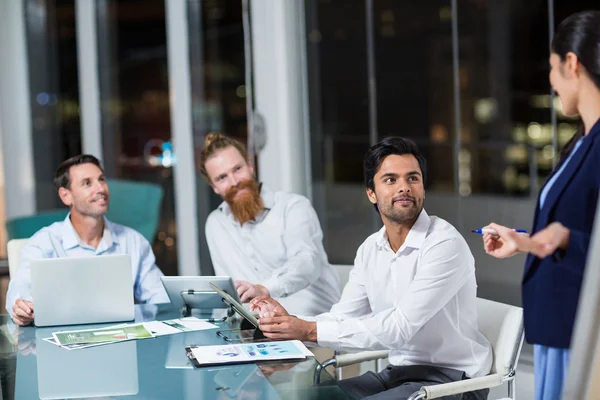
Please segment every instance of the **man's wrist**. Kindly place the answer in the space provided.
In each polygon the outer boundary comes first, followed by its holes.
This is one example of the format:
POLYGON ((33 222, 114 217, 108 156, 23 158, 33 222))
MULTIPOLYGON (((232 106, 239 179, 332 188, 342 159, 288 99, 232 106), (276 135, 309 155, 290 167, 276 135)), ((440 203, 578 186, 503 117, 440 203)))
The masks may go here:
POLYGON ((260 284, 256 284, 255 286, 257 287, 262 294, 266 296, 270 296, 270 293, 268 289, 264 286, 260 284))
POLYGON ((316 343, 318 335, 317 334, 317 326, 316 322, 312 321, 308 321, 306 322, 307 326, 307 329, 305 341, 313 342, 316 343))

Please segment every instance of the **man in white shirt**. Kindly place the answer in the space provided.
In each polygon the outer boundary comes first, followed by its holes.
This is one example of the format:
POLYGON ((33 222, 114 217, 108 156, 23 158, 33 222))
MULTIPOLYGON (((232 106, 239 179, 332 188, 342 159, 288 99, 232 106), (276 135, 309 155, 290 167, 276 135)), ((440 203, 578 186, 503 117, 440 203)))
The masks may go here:
MULTIPOLYGON (((367 238, 357 251, 354 265, 340 301, 328 312, 312 318, 301 318, 290 315, 284 307, 269 297, 255 298, 250 307, 259 310, 261 331, 271 339, 298 339, 317 343, 322 347, 351 350, 391 350, 389 358, 391 365, 379 374, 371 373, 341 381, 341 385, 358 397, 373 399, 405 399, 425 384, 445 383, 489 374, 492 361, 491 346, 477 327, 476 288, 474 260, 465 240, 454 227, 442 219, 428 215, 423 208, 425 161, 412 141, 392 136, 370 148, 364 158, 364 172, 367 195, 380 214, 385 227, 367 238)), ((487 390, 447 399, 483 399, 487 397, 487 390)))
POLYGON ((322 244, 322 231, 315 211, 307 198, 293 193, 275 192, 257 182, 244 145, 238 141, 220 134, 207 135, 201 155, 200 168, 204 177, 216 193, 224 199, 223 203, 209 215, 205 226, 207 240, 215 273, 233 277, 235 285, 242 302, 247 302, 258 296, 270 296, 277 299, 293 312, 305 315, 315 315, 327 311, 340 298, 340 286, 338 274, 329 263, 322 244))
POLYGON ((98 159, 90 155, 78 155, 65 161, 58 167, 54 181, 61 199, 70 211, 64 221, 57 222, 36 232, 27 242, 20 254, 20 267, 15 276, 11 278, 6 298, 6 308, 17 325, 27 325, 34 321, 35 316, 31 293, 31 261, 35 259, 69 257, 86 257, 116 254, 129 254, 131 258, 134 296, 137 301, 143 303, 168 303, 169 299, 160 279, 163 274, 155 263, 155 259, 150 243, 139 233, 131 228, 108 221, 105 217, 109 204, 109 190, 105 176, 98 159))

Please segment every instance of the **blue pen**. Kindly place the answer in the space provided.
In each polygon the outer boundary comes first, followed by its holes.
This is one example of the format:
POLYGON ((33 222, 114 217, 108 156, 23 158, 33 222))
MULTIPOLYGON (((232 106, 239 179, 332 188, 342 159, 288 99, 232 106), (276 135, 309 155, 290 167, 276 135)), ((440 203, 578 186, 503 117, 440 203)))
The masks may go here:
MULTIPOLYGON (((497 235, 497 233, 495 230, 487 228, 480 228, 471 231, 474 233, 480 234, 489 233, 493 235, 497 235)), ((512 230, 518 233, 527 233, 527 231, 526 230, 518 229, 514 229, 512 230)))

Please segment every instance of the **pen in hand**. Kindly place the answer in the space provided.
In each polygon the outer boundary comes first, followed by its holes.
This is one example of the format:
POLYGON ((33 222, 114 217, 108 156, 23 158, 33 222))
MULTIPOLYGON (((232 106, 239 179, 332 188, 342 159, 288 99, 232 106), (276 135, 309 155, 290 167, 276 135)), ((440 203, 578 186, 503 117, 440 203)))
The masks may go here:
MULTIPOLYGON (((493 235, 498 236, 497 232, 493 229, 487 228, 481 228, 477 229, 471 231, 474 233, 481 234, 489 233, 493 235)), ((527 231, 522 229, 514 229, 512 230, 518 233, 527 233, 527 231)))

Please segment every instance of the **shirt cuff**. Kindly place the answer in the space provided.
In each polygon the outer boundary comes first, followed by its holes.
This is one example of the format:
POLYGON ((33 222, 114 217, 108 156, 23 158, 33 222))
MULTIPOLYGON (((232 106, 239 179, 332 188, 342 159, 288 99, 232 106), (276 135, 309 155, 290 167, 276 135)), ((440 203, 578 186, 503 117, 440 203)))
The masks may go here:
POLYGON ((263 283, 261 283, 269 292, 270 297, 275 298, 282 298, 287 296, 282 286, 278 281, 278 277, 272 277, 263 283))
POLYGON ((335 321, 317 321, 317 341, 320 347, 325 347, 335 349, 339 348, 339 322, 335 321))

